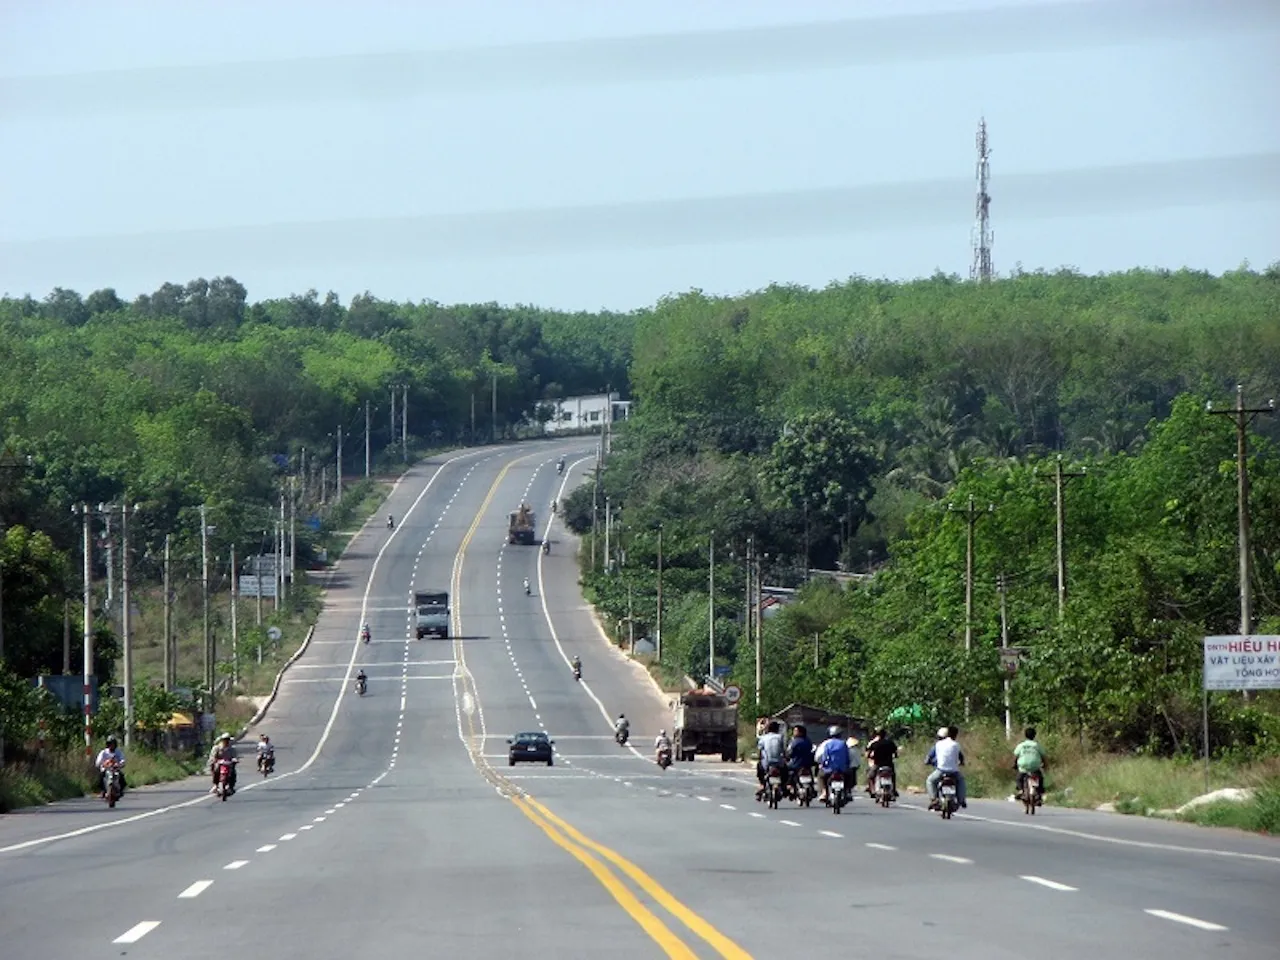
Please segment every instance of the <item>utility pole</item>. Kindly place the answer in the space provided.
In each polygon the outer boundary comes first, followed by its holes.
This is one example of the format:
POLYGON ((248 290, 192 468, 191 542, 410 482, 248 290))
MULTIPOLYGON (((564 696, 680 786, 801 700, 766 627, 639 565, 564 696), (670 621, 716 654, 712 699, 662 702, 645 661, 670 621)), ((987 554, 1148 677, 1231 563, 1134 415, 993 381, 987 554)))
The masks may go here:
POLYGON ((336 442, 336 500, 340 503, 343 493, 342 487, 343 473, 343 437, 341 424, 337 427, 336 442))
POLYGON ((612 520, 610 499, 607 495, 605 498, 606 515, 605 520, 605 537, 604 560, 606 572, 612 572, 611 555, 611 544, 612 520))
MULTIPOLYGON (((121 516, 121 564, 123 664, 124 711, 125 728, 123 736, 125 746, 129 748, 132 744, 134 725, 133 671, 133 658, 129 588, 129 553, 128 520, 131 509, 128 504, 122 504, 120 508, 121 516)), ((132 508, 132 512, 136 512, 139 507, 135 504, 132 508)))
POLYGON ((173 677, 175 673, 173 659, 172 622, 171 561, 171 535, 166 532, 164 545, 163 580, 163 685, 166 692, 170 692, 174 683, 173 677))
MULTIPOLYGON (((757 654, 756 688, 759 693, 763 683, 763 621, 763 568, 761 560, 761 556, 758 552, 755 556, 755 584, 756 590, 754 606, 755 610, 755 646, 757 654)), ((763 556, 767 558, 767 553, 763 556)))
POLYGON ((656 655, 658 662, 662 661, 662 624, 663 602, 662 583, 663 565, 662 542, 662 529, 660 526, 657 532, 657 588, 656 611, 656 655))
POLYGON ((715 598, 714 594, 715 584, 714 576, 715 566, 714 541, 714 530, 709 540, 709 676, 713 683, 715 679, 715 598))
POLYGON ((1222 415, 1231 417, 1235 422, 1237 434, 1237 474, 1240 634, 1242 638, 1252 634, 1251 558, 1250 541, 1249 485, 1247 466, 1247 427, 1257 415, 1275 413, 1275 400, 1269 401, 1266 407, 1249 408, 1245 406, 1243 385, 1238 383, 1236 391, 1236 405, 1231 409, 1215 410, 1211 402, 1205 406, 1210 415, 1222 415))
POLYGON ((98 512, 105 512, 105 541, 106 563, 106 597, 104 609, 109 621, 114 617, 115 584, 114 577, 115 560, 114 543, 113 514, 109 507, 100 503, 98 512))
POLYGON ((390 398, 391 402, 390 415, 390 441, 389 446, 394 448, 397 430, 396 410, 398 385, 392 385, 390 389, 390 398))
POLYGON ((474 444, 476 441, 476 398, 474 390, 470 393, 470 443, 474 444))
POLYGON ((286 498, 282 488, 279 506, 279 525, 277 565, 278 587, 277 592, 283 601, 288 581, 285 575, 285 559, 287 555, 286 546, 287 527, 286 522, 286 498))
POLYGON ((747 637, 754 635, 755 659, 755 702, 758 708, 761 703, 763 676, 761 633, 759 626, 761 612, 759 604, 760 590, 760 579, 759 564, 754 545, 754 537, 748 537, 748 595, 749 613, 747 621, 747 637))
POLYGON ((367 399, 365 402, 365 468, 364 475, 367 480, 371 475, 371 410, 370 403, 367 399))
MULTIPOLYGON (((1000 605, 1000 617, 1001 645, 1002 651, 1007 649, 1009 645, 1007 607, 1006 601, 1007 589, 1006 575, 1002 571, 997 578, 997 583, 1000 605)), ((1010 680, 1006 671, 1003 680, 1004 720, 1006 740, 1012 739, 1012 730, 1010 704, 1010 680)))
POLYGON ((594 475, 592 509, 591 563, 593 572, 597 569, 597 562, 596 549, 598 537, 598 504, 599 482, 599 463, 595 465, 594 475))
POLYGON ((402 461, 407 463, 407 414, 409 386, 405 383, 402 387, 401 422, 401 433, 402 461))
MULTIPOLYGON (((972 647, 974 567, 974 530, 978 518, 984 514, 975 507, 973 494, 968 496, 965 512, 966 522, 965 596, 965 650, 968 655, 972 647)), ((970 698, 966 696, 965 702, 966 721, 970 713, 970 698)), ((994 510, 994 504, 989 504, 986 512, 990 515, 994 510)), ((949 504, 947 510, 954 510, 954 504, 949 504)))
POLYGON ((83 702, 85 753, 87 759, 92 756, 92 684, 94 676, 92 584, 92 511, 88 503, 81 503, 80 510, 83 520, 83 702))
POLYGON ((280 550, 280 524, 278 520, 274 520, 273 541, 274 565, 273 575, 274 585, 273 610, 278 612, 280 608, 280 565, 281 561, 280 550))
POLYGON ((230 620, 233 657, 232 680, 233 684, 238 683, 239 679, 239 665, 238 652, 239 648, 238 619, 238 595, 236 551, 236 546, 233 542, 230 547, 231 595, 230 620))
POLYGON ((1086 476, 1086 469, 1076 472, 1067 472, 1063 470, 1063 457, 1058 455, 1055 462, 1055 470, 1052 479, 1055 485, 1056 537, 1056 548, 1058 615, 1060 620, 1064 617, 1067 598, 1067 578, 1065 540, 1065 515, 1064 484, 1067 479, 1086 476))
POLYGON ((295 477, 290 477, 289 524, 289 577, 291 586, 296 574, 297 565, 296 534, 296 503, 297 499, 295 477))
POLYGON ((215 699, 214 682, 214 654, 210 623, 207 504, 201 504, 199 509, 201 530, 203 635, 204 657, 204 678, 208 693, 207 712, 212 713, 215 699))
POLYGON ((497 436, 497 382, 496 371, 492 375, 492 405, 491 416, 492 420, 491 431, 491 442, 496 442, 497 436))
POLYGON ((976 138, 978 157, 976 172, 977 188, 975 207, 975 224, 973 230, 972 245, 973 255, 970 274, 972 280, 985 283, 993 279, 992 250, 994 236, 990 226, 989 209, 991 198, 989 194, 990 154, 985 118, 981 118, 976 138))

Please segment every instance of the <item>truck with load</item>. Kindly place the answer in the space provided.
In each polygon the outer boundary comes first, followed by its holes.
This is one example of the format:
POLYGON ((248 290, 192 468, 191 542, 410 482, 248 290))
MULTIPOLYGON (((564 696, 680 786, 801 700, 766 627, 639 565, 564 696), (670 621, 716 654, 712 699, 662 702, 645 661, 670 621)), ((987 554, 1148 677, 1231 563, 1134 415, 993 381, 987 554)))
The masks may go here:
POLYGON ((674 704, 673 731, 673 756, 677 761, 692 762, 697 754, 719 754, 723 762, 737 761, 738 745, 738 708, 724 695, 703 687, 682 694, 674 704))
POLYGON ((519 509, 509 514, 509 526, 508 543, 513 544, 533 545, 535 541, 535 516, 528 504, 522 504, 519 509))
POLYGON ((416 616, 416 638, 421 639, 428 634, 447 639, 449 635, 449 593, 442 592, 415 592, 414 601, 416 616))

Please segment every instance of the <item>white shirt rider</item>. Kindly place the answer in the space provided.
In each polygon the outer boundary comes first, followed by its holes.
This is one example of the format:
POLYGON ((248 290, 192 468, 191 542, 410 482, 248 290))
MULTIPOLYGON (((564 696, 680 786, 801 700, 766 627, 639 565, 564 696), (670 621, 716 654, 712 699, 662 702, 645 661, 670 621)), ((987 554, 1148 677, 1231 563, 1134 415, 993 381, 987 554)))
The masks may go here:
POLYGON ((114 760, 117 765, 121 767, 125 764, 125 758, 123 753, 118 747, 114 749, 104 747, 99 753, 95 761, 95 765, 98 770, 103 770, 107 761, 114 760))
POLYGON ((664 732, 661 732, 655 739, 654 747, 656 751, 660 751, 664 749, 670 749, 671 744, 669 739, 664 732))
POLYGON ((936 742, 934 748, 936 769, 943 772, 952 773, 959 773, 959 764, 961 751, 958 742, 952 738, 948 737, 936 742))

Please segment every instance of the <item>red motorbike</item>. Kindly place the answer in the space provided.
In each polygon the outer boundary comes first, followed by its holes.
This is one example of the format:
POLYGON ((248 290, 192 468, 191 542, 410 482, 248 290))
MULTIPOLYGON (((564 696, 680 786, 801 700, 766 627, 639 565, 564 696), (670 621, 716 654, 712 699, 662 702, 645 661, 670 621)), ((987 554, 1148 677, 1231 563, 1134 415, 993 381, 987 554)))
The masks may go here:
POLYGON ((216 780, 217 794, 220 800, 225 802, 235 791, 232 780, 235 765, 237 761, 233 759, 219 759, 216 765, 216 780))

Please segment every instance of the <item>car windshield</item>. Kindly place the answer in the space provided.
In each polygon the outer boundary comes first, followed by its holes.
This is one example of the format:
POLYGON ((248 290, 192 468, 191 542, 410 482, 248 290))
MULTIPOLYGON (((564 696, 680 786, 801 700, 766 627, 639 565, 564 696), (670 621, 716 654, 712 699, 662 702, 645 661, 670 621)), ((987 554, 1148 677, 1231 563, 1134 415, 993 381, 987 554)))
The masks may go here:
POLYGON ((547 741, 547 735, 540 732, 525 732, 517 734, 515 738, 517 742, 547 741))

